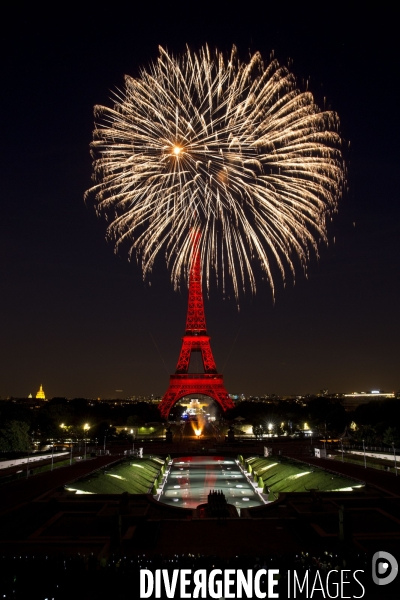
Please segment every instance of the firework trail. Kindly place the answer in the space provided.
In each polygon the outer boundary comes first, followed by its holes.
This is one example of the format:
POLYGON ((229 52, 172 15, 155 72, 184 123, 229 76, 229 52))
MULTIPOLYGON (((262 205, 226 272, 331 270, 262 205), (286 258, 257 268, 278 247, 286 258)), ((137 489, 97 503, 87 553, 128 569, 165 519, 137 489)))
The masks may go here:
POLYGON ((116 240, 116 249, 126 241, 132 253, 140 258, 144 275, 150 271, 157 255, 163 253, 171 270, 171 277, 175 287, 188 276, 192 248, 190 230, 201 230, 200 251, 204 279, 208 286, 212 275, 221 280, 223 289, 230 280, 236 297, 245 289, 256 290, 254 264, 259 263, 273 291, 272 263, 277 264, 284 280, 286 270, 294 272, 294 256, 305 269, 310 250, 317 252, 317 241, 326 239, 326 220, 335 210, 344 184, 344 167, 337 113, 319 110, 311 93, 298 91, 293 74, 275 60, 265 67, 259 52, 254 54, 247 63, 240 62, 234 47, 229 59, 205 46, 197 53, 187 50, 181 57, 174 57, 161 48, 158 60, 136 78, 125 76, 125 90, 115 93, 113 108, 95 106, 96 125, 92 145, 95 185, 86 193, 94 195, 97 211, 109 219, 108 235, 116 240))

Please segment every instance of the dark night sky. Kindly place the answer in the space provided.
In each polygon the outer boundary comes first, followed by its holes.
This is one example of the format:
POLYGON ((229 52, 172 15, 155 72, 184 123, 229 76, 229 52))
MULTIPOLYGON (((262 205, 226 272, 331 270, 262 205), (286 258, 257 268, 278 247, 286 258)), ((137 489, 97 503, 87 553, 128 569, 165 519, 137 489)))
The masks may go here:
POLYGON ((85 10, 62 2, 49 9, 40 3, 15 3, 2 18, 2 128, 0 257, 1 317, 0 396, 25 396, 43 384, 47 395, 114 397, 118 388, 125 394, 163 394, 176 364, 185 323, 186 293, 173 292, 166 269, 160 262, 148 283, 144 283, 138 267, 123 256, 114 256, 112 244, 105 242, 105 225, 83 201, 83 193, 92 184, 89 145, 92 136, 94 104, 109 104, 110 90, 122 85, 124 73, 136 76, 139 68, 157 57, 159 43, 178 53, 188 44, 194 49, 206 42, 228 52, 234 42, 242 56, 259 49, 266 59, 272 49, 283 63, 290 57, 299 82, 309 77, 311 91, 340 114, 342 136, 351 144, 348 154, 349 188, 329 229, 330 245, 320 249, 320 260, 311 260, 307 279, 298 271, 294 287, 290 279, 285 289, 278 279, 275 305, 268 287, 261 282, 256 296, 242 300, 240 313, 234 303, 213 290, 205 308, 214 354, 230 393, 314 393, 325 387, 332 391, 399 390, 399 199, 397 179, 399 160, 398 128, 399 90, 398 10, 380 2, 378 11, 364 8, 360 12, 323 3, 291 11, 289 3, 249 2, 243 3, 181 4, 177 2, 151 3, 108 3, 104 9, 84 2, 85 10))

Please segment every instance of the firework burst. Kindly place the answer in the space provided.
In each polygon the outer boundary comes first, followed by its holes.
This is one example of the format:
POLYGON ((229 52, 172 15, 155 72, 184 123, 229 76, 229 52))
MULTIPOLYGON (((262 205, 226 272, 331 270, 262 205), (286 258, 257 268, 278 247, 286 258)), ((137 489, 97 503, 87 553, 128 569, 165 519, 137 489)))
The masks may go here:
POLYGON ((248 288, 255 292, 256 284, 254 266, 258 261, 274 291, 271 264, 276 263, 284 279, 288 269, 294 273, 294 255, 305 268, 311 249, 317 253, 317 239, 326 240, 326 217, 335 211, 345 179, 337 113, 319 110, 311 93, 299 91, 293 74, 275 60, 265 66, 259 53, 254 54, 247 63, 240 62, 234 47, 229 59, 204 47, 197 54, 187 49, 181 57, 173 57, 161 47, 158 60, 136 78, 126 76, 124 90, 115 94, 113 108, 95 106, 96 125, 92 144, 95 184, 87 193, 94 195, 98 212, 106 215, 110 222, 107 233, 116 240, 116 247, 128 240, 130 249, 141 261, 144 275, 150 271, 157 255, 163 253, 170 268, 175 288, 183 278, 187 280, 192 249, 190 230, 201 230, 199 246, 204 276, 208 286, 212 275, 221 280, 223 289, 228 281, 232 282, 235 295, 248 288))

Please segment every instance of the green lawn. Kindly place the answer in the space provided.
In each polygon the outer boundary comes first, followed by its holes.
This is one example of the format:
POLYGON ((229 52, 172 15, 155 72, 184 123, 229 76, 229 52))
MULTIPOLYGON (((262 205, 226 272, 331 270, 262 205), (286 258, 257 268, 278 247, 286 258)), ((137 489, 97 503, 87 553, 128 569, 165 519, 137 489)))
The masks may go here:
POLYGON ((159 477, 162 467, 166 461, 162 458, 153 456, 152 458, 131 458, 117 465, 98 471, 68 485, 66 489, 80 493, 105 494, 119 494, 126 492, 133 494, 145 494, 149 492, 153 486, 155 479, 159 477))
POLYGON ((159 425, 151 426, 141 426, 136 428, 136 441, 143 439, 150 438, 165 438, 165 426, 162 424, 159 425))
POLYGON ((275 497, 281 492, 303 492, 312 489, 317 489, 320 491, 351 491, 353 488, 362 486, 358 482, 341 476, 330 473, 316 467, 282 458, 281 456, 275 460, 274 458, 252 457, 243 462, 246 466, 250 463, 254 475, 258 478, 262 478, 265 488, 269 488, 275 497))

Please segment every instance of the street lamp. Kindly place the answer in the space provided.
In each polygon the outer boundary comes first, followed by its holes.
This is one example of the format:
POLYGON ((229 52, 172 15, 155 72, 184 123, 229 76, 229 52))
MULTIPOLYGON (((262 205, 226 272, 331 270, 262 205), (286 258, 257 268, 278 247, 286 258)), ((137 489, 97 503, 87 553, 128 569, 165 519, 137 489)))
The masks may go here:
POLYGON ((132 454, 134 454, 135 437, 135 433, 134 429, 131 429, 130 432, 132 436, 132 443, 133 445, 132 450, 132 454))
POLYGON ((363 441, 364 458, 364 465, 366 469, 366 461, 365 446, 365 441, 363 438, 362 442, 363 441))
MULTIPOLYGON (((68 426, 61 422, 60 427, 63 431, 63 444, 66 448, 66 440, 67 442, 66 436, 68 428, 68 426)), ((70 467, 72 464, 72 452, 73 446, 72 441, 72 437, 71 435, 70 442, 70 467)))
POLYGON ((85 448, 84 457, 85 461, 87 457, 86 446, 86 433, 90 426, 86 423, 83 428, 84 430, 84 442, 85 448))
POLYGON ((51 471, 53 470, 54 458, 54 440, 52 440, 52 454, 51 467, 51 471))
POLYGON ((397 477, 397 472, 396 455, 394 441, 392 444, 394 456, 394 463, 395 473, 397 477))

